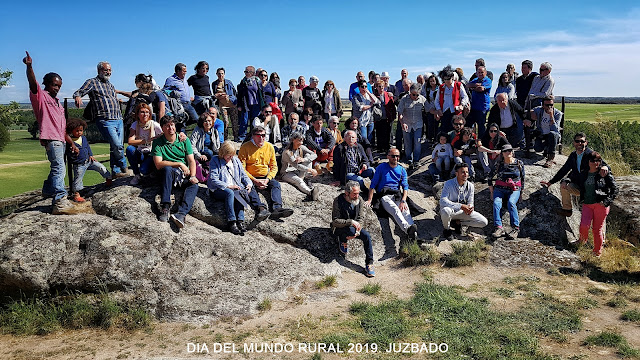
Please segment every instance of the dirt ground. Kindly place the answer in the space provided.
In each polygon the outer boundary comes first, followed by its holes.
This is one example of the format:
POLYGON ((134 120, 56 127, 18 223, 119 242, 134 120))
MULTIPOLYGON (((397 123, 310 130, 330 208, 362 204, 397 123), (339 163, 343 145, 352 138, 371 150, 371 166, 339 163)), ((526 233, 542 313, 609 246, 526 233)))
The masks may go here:
MULTIPOLYGON (((425 270, 429 272, 436 283, 457 286, 467 296, 488 298, 495 311, 514 311, 524 302, 525 291, 515 290, 514 297, 500 297, 494 289, 506 287, 504 277, 537 277, 536 286, 540 291, 570 302, 582 297, 588 296, 598 301, 599 307, 582 311, 583 330, 569 336, 568 341, 562 344, 546 339, 541 340, 542 349, 548 354, 559 355, 564 359, 618 359, 614 349, 582 346, 583 339, 604 330, 614 330, 624 335, 632 347, 640 349, 640 326, 619 320, 620 314, 626 310, 639 307, 639 303, 631 303, 625 308, 611 308, 604 304, 616 293, 615 285, 594 282, 584 277, 573 275, 551 275, 541 268, 511 268, 497 267, 484 263, 469 267, 450 269, 437 266, 403 268, 395 258, 376 267, 376 278, 370 279, 350 270, 345 270, 334 287, 318 289, 310 282, 283 301, 273 301, 271 309, 248 319, 225 319, 209 323, 155 322, 151 329, 133 332, 93 330, 65 331, 45 336, 22 336, 0 335, 0 359, 253 359, 312 359, 312 353, 298 353, 299 342, 294 340, 297 329, 311 322, 318 326, 330 326, 331 321, 347 318, 350 304, 356 301, 374 301, 392 296, 405 299, 413 295, 413 284, 423 281, 425 270), (241 352, 244 343, 274 342, 291 343, 296 349, 291 353, 248 354, 241 352), (381 284, 382 293, 373 297, 357 292, 367 283, 381 284), (215 353, 215 343, 236 343, 237 353, 215 353), (188 343, 207 344, 208 353, 189 352, 188 343), (601 288, 603 294, 591 295, 586 289, 601 288)), ((323 353, 321 359, 338 359, 353 358, 350 354, 323 353)), ((399 356, 404 359, 425 358, 425 354, 417 356, 399 356)))

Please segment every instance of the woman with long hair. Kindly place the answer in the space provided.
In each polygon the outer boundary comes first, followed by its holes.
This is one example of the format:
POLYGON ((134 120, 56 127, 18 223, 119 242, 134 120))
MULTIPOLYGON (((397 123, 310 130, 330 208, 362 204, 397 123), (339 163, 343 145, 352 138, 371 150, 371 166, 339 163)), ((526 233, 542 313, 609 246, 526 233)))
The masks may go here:
POLYGON ((507 144, 502 147, 501 152, 501 160, 491 172, 488 181, 491 196, 493 200, 493 214, 495 229, 492 235, 496 239, 504 236, 508 239, 514 239, 518 237, 520 229, 520 224, 517 206, 525 180, 525 173, 524 166, 521 160, 516 159, 512 146, 507 144), (501 214, 500 213, 503 202, 503 198, 508 198, 508 203, 507 210, 510 214, 511 230, 507 232, 503 230, 501 214))
POLYGON ((593 254, 598 257, 602 254, 602 248, 604 241, 605 234, 604 233, 606 218, 609 212, 611 204, 618 193, 618 188, 614 179, 609 171, 605 177, 601 176, 600 172, 602 165, 602 159, 600 153, 593 151, 584 155, 588 162, 589 167, 588 171, 582 171, 580 175, 580 200, 583 204, 582 209, 582 214, 580 226, 580 243, 585 245, 588 239, 589 229, 592 228, 594 243, 593 254))
POLYGON ((516 100, 515 86, 510 82, 509 77, 509 72, 503 72, 500 77, 498 81, 498 85, 494 94, 494 100, 496 97, 499 93, 507 93, 509 99, 516 100))
POLYGON ((291 134, 290 140, 286 148, 282 154, 282 161, 281 172, 282 180, 293 185, 302 192, 307 195, 307 200, 317 200, 319 188, 310 186, 305 182, 305 178, 309 176, 315 176, 319 173, 313 168, 312 163, 317 157, 316 153, 303 145, 304 137, 300 132, 295 132, 291 134))
POLYGON ((335 83, 331 80, 327 80, 324 85, 324 88, 322 92, 322 96, 324 100, 323 118, 327 122, 331 116, 342 117, 342 106, 339 93, 335 86, 335 83))
POLYGON ((137 185, 140 181, 142 176, 150 174, 155 168, 152 154, 151 156, 152 141, 157 138, 163 135, 162 129, 159 123, 153 120, 151 116, 152 111, 150 106, 144 103, 140 103, 136 107, 134 114, 136 120, 131 125, 129 131, 128 146, 126 149, 126 155, 133 172, 135 176, 131 180, 130 185, 137 185))

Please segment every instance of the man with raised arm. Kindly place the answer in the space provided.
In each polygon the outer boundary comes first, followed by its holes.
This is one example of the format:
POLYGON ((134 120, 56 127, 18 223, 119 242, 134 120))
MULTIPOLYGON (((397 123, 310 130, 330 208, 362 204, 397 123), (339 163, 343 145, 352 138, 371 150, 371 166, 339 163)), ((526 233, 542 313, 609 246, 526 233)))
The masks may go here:
POLYGON ((27 51, 23 61, 26 66, 26 74, 29 84, 29 95, 34 114, 38 122, 40 133, 40 144, 45 147, 46 154, 50 164, 50 172, 48 178, 43 182, 42 195, 53 197, 52 206, 52 214, 73 214, 74 206, 67 198, 67 193, 64 186, 65 168, 64 156, 66 147, 65 143, 70 144, 75 153, 80 152, 66 132, 66 121, 63 108, 60 104, 57 95, 62 85, 62 79, 57 73, 49 72, 43 78, 44 91, 37 81, 32 65, 32 59, 27 51))

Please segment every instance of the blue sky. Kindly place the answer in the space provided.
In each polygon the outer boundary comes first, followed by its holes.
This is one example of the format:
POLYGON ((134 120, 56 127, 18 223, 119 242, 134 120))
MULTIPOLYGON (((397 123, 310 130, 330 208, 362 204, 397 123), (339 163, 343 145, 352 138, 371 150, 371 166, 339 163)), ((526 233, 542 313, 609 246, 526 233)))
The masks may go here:
POLYGON ((138 73, 151 73, 160 84, 171 74, 177 61, 187 64, 190 75, 197 60, 207 60, 213 70, 222 65, 235 85, 241 79, 244 66, 251 65, 280 73, 284 86, 290 77, 317 75, 321 82, 332 79, 344 98, 357 70, 389 71, 395 83, 402 68, 408 68, 412 81, 420 73, 437 70, 448 64, 463 68, 468 77, 474 70, 474 58, 483 57, 489 69, 497 75, 504 71, 507 63, 515 63, 519 72, 521 60, 531 59, 536 69, 542 61, 551 61, 556 85, 554 94, 570 96, 640 96, 640 3, 633 1, 494 2, 450 1, 228 1, 201 2, 179 1, 160 1, 60 2, 35 0, 9 2, 3 5, 5 15, 0 26, 2 37, 0 68, 14 70, 11 86, 0 89, 0 103, 28 101, 28 89, 22 58, 26 49, 32 55, 37 78, 52 70, 63 77, 62 97, 69 97, 87 78, 95 76, 97 63, 102 60, 110 61, 113 69, 112 82, 119 90, 134 89, 133 77, 138 73))

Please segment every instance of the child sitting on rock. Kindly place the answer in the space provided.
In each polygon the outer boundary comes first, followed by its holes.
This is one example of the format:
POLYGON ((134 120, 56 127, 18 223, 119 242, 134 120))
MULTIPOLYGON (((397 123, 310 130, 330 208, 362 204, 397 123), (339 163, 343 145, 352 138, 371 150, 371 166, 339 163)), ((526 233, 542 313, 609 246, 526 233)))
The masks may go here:
MULTIPOLYGON (((451 144, 448 143, 448 137, 446 133, 441 132, 438 136, 439 142, 434 148, 432 154, 432 160, 436 165, 439 174, 444 174, 446 180, 446 174, 451 168, 451 163, 453 159, 453 153, 452 149, 451 144)), ((437 181, 441 180, 440 179, 439 175, 435 175, 437 181)))
POLYGON ((106 180, 106 185, 110 186, 112 181, 110 173, 105 166, 95 160, 87 138, 82 134, 88 125, 83 119, 73 118, 67 122, 66 130, 78 149, 77 153, 71 151, 71 147, 67 144, 67 154, 70 156, 73 170, 73 185, 70 191, 74 191, 73 200, 77 202, 83 202, 86 200, 81 197, 79 193, 83 188, 83 179, 84 175, 87 170, 93 170, 99 172, 106 180))

